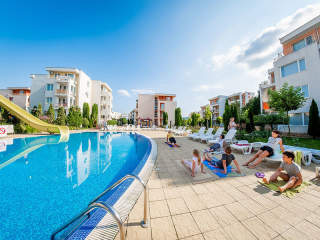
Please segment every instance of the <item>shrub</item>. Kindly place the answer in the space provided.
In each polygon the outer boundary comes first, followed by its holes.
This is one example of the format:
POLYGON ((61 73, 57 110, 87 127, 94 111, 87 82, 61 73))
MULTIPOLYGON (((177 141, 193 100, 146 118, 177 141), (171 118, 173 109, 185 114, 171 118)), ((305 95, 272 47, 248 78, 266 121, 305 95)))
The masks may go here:
POLYGON ((92 128, 93 126, 92 119, 89 119, 89 128, 92 128))
POLYGON ((314 139, 318 136, 320 135, 320 129, 319 131, 320 125, 319 112, 317 104, 313 99, 311 104, 310 106, 309 115, 310 113, 309 117, 308 134, 314 138, 314 139))
POLYGON ((39 119, 44 122, 49 123, 49 118, 46 116, 40 116, 39 119))
POLYGON ((49 124, 53 123, 55 119, 55 115, 54 110, 52 103, 51 103, 47 112, 46 115, 48 118, 48 123, 51 123, 49 124))
POLYGON ((26 129, 22 123, 18 123, 14 125, 14 132, 17 133, 23 133, 26 129))
POLYGON ((113 125, 111 126, 117 125, 117 120, 108 120, 107 123, 107 125, 113 125))
POLYGON ((40 104, 39 102, 38 107, 36 111, 37 118, 38 117, 43 116, 43 112, 41 102, 40 104))
POLYGON ((83 118, 86 118, 88 121, 90 113, 90 109, 89 104, 85 102, 83 105, 83 118))
POLYGON ((78 107, 71 106, 69 109, 69 113, 67 117, 67 122, 69 126, 77 127, 78 128, 80 127, 82 123, 82 119, 81 112, 80 108, 78 107))
POLYGON ((91 119, 93 124, 93 127, 96 127, 98 114, 98 105, 96 104, 95 103, 92 107, 91 119))
POLYGON ((41 132, 32 127, 26 124, 24 126, 25 128, 24 133, 38 133, 41 132))
POLYGON ((88 128, 89 124, 89 120, 87 118, 83 118, 83 122, 82 126, 85 128, 88 128))
POLYGON ((58 109, 58 114, 56 120, 55 119, 55 124, 63 126, 67 125, 66 124, 66 119, 65 110, 63 106, 60 106, 58 109))

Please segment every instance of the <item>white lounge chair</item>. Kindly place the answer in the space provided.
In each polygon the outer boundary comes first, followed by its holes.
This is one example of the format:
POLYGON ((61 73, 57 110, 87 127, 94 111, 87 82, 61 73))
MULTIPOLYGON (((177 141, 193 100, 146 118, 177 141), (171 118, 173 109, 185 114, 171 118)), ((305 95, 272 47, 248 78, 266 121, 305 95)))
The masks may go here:
POLYGON ((140 124, 139 126, 138 124, 136 129, 138 130, 141 130, 140 124))
POLYGON ((255 148, 261 147, 261 143, 260 142, 250 143, 246 140, 240 140, 235 144, 231 144, 230 147, 234 150, 242 151, 244 155, 245 154, 251 154, 252 149, 255 148))
POLYGON ((213 128, 209 128, 205 134, 199 135, 194 137, 193 140, 199 140, 201 143, 202 140, 200 139, 211 136, 213 131, 213 128))
POLYGON ((165 131, 168 131, 169 129, 167 124, 165 127, 165 131))
POLYGON ((225 128, 222 127, 218 128, 216 132, 211 136, 209 136, 204 139, 201 140, 205 140, 208 144, 208 141, 216 139, 218 136, 219 138, 222 133, 224 129, 225 128))
POLYGON ((154 127, 156 126, 154 124, 151 129, 152 130, 157 130, 159 128, 154 127))
MULTIPOLYGON (((232 144, 233 139, 237 131, 238 130, 229 130, 225 137, 225 144, 232 144)), ((210 140, 209 139, 208 144, 211 145, 215 143, 218 142, 218 138, 214 140, 210 140)))
POLYGON ((131 130, 134 131, 136 130, 135 125, 132 125, 131 130))
POLYGON ((190 138, 194 138, 192 137, 198 136, 202 134, 204 134, 204 132, 206 128, 205 127, 201 127, 199 131, 198 132, 198 133, 189 134, 188 137, 190 138))
POLYGON ((183 127, 182 126, 177 129, 171 131, 172 133, 176 133, 181 131, 183 127))
POLYGON ((179 131, 176 131, 175 134, 178 135, 183 134, 186 129, 186 127, 181 127, 183 128, 179 131))
POLYGON ((127 125, 125 129, 123 130, 127 131, 130 131, 130 125, 127 125))

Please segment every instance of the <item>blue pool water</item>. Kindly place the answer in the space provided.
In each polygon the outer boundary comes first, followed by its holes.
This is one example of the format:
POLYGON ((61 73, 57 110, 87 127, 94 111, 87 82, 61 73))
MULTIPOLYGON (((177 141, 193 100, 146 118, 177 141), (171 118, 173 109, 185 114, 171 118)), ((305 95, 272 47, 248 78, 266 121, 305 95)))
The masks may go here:
POLYGON ((81 133, 77 134, 71 134, 68 142, 59 142, 60 136, 51 136, 14 139, 12 145, 6 145, 6 151, 0 153, 0 187, 1 193, 0 200, 1 204, 0 213, 0 239, 49 239, 52 232, 87 207, 88 203, 103 191, 128 173, 138 173, 141 169, 143 164, 141 160, 146 158, 150 145, 149 140, 141 135, 124 133, 81 133))

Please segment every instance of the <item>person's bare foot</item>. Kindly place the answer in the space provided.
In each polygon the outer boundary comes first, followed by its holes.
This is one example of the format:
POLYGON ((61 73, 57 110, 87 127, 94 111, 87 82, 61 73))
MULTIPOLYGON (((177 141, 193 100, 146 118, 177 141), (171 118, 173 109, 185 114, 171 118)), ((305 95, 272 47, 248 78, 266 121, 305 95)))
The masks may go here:
POLYGON ((263 182, 268 185, 269 185, 269 181, 265 178, 263 178, 263 182))
POLYGON ((248 168, 253 169, 255 168, 255 165, 252 165, 248 166, 248 168))
POLYGON ((184 162, 184 161, 181 157, 180 159, 183 164, 184 162))
POLYGON ((284 190, 282 187, 278 187, 279 191, 282 193, 284 190))
POLYGON ((241 166, 248 166, 250 165, 246 163, 241 166))

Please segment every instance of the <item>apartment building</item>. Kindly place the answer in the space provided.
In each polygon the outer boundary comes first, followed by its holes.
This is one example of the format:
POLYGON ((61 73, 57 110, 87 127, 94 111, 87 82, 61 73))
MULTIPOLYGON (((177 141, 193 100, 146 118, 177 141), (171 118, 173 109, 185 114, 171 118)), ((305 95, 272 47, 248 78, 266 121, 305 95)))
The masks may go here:
POLYGON ((320 15, 312 20, 303 25, 281 38, 280 41, 283 47, 283 51, 279 53, 277 58, 274 59, 273 68, 268 70, 268 80, 260 84, 261 107, 262 111, 270 111, 269 107, 267 103, 269 99, 267 93, 269 88, 276 89, 281 88, 285 82, 292 86, 300 88, 307 100, 304 106, 295 111, 290 111, 290 125, 297 126, 301 126, 296 128, 298 132, 307 132, 307 126, 309 122, 309 109, 313 98, 320 106, 319 84, 320 68, 320 60, 319 53, 320 43, 319 39, 320 25, 320 15))
POLYGON ((246 105, 249 101, 251 99, 255 97, 255 93, 253 92, 249 92, 245 91, 247 92, 240 92, 232 94, 227 96, 223 95, 221 95, 208 99, 210 103, 210 109, 213 113, 213 121, 215 122, 218 116, 222 117, 225 109, 225 102, 227 98, 230 105, 234 103, 239 102, 242 107, 246 105))
POLYGON ((124 113, 114 112, 112 114, 112 118, 117 119, 117 120, 121 118, 128 118, 128 114, 124 113))
POLYGON ((177 107, 177 102, 173 99, 177 96, 174 94, 156 93, 154 94, 139 94, 136 103, 136 108, 134 109, 135 121, 138 125, 140 123, 143 125, 154 125, 158 126, 163 125, 163 112, 168 112, 168 125, 174 125, 175 119, 175 110, 177 107))
POLYGON ((208 104, 206 105, 200 106, 200 110, 199 113, 201 117, 202 118, 206 117, 205 116, 206 107, 210 105, 208 104))
POLYGON ((7 87, 7 89, 0 89, 0 94, 11 101, 12 102, 23 109, 29 112, 30 98, 30 87, 7 87))
POLYGON ((52 102, 56 114, 59 107, 63 106, 68 114, 68 109, 72 106, 78 106, 82 109, 85 102, 89 104, 91 110, 94 103, 97 103, 99 109, 98 120, 99 123, 112 119, 112 89, 104 82, 97 80, 93 80, 81 70, 74 68, 46 67, 47 74, 31 74, 31 80, 32 78, 31 86, 30 105, 33 107, 41 103, 44 111, 47 111, 52 102))

